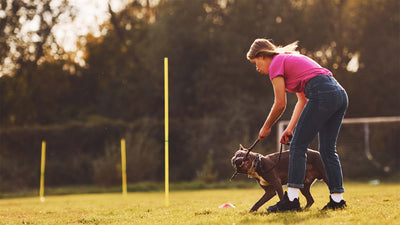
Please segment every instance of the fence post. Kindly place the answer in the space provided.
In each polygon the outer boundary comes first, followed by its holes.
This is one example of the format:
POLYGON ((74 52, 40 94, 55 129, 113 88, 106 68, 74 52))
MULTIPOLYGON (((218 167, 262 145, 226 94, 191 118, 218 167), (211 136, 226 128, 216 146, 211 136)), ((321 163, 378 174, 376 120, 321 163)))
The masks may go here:
POLYGON ((41 165, 40 182, 40 201, 43 202, 45 201, 44 194, 44 183, 45 171, 45 167, 46 149, 46 142, 44 141, 42 141, 41 156, 41 165))
POLYGON ((127 184, 126 167, 126 143, 125 139, 121 139, 121 158, 122 182, 122 190, 123 196, 127 196, 127 184))

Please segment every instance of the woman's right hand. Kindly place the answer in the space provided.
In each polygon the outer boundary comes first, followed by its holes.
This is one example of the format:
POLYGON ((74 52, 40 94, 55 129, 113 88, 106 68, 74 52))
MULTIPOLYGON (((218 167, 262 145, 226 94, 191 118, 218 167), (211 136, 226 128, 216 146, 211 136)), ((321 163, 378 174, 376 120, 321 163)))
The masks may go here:
POLYGON ((270 135, 271 131, 271 128, 266 128, 268 127, 263 126, 260 131, 259 134, 258 140, 259 138, 259 140, 263 140, 265 138, 270 135))

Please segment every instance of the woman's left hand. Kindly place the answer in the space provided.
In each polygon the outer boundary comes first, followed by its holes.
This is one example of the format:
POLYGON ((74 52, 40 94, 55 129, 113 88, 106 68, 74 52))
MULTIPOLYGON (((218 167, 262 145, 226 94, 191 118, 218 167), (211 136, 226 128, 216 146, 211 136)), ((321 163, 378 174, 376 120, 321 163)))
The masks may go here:
POLYGON ((281 138, 280 143, 285 144, 287 144, 289 141, 290 143, 290 141, 293 136, 293 131, 289 130, 286 129, 282 134, 281 138))

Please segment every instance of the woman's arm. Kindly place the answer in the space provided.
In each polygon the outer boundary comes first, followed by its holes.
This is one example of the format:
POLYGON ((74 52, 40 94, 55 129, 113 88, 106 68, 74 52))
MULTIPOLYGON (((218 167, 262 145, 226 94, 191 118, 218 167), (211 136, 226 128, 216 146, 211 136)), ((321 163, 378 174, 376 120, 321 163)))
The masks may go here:
POLYGON ((259 133, 259 140, 262 140, 270 134, 271 130, 271 128, 279 118, 280 118, 284 111, 286 107, 286 95, 284 79, 282 76, 278 76, 272 79, 272 83, 274 90, 274 103, 266 120, 264 124, 259 133))
POLYGON ((297 123, 298 120, 305 106, 308 101, 308 99, 306 98, 304 93, 296 93, 298 100, 296 104, 290 121, 287 127, 283 133, 281 137, 281 138, 280 142, 286 144, 290 140, 286 137, 293 136, 293 132, 297 123))

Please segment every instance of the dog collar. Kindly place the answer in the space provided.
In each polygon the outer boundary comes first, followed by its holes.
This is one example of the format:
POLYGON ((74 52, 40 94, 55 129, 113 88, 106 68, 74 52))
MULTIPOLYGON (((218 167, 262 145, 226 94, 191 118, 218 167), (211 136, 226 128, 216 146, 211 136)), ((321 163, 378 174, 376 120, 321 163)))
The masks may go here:
POLYGON ((261 155, 257 155, 254 160, 253 164, 253 168, 254 168, 256 172, 257 170, 261 164, 261 155))

